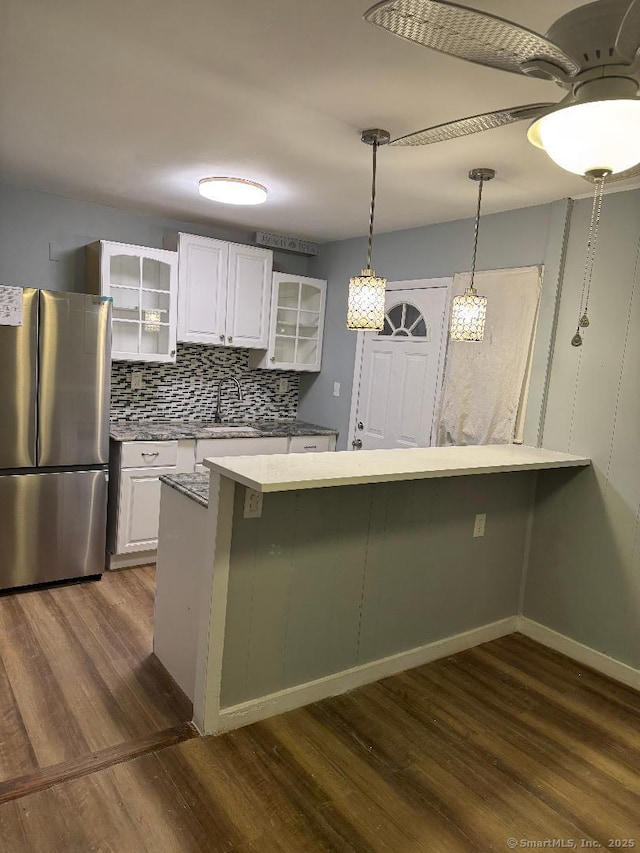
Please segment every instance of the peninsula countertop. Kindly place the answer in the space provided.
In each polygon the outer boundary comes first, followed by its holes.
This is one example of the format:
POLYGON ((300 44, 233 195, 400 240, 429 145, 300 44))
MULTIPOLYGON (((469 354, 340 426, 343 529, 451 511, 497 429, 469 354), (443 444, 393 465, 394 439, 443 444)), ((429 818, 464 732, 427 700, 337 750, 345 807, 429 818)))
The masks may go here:
POLYGON ((337 435, 338 430, 296 420, 284 420, 233 422, 216 424, 211 421, 151 419, 147 420, 112 422, 110 426, 110 439, 121 442, 138 441, 165 441, 187 439, 247 438, 337 435))
POLYGON ((361 451, 350 451, 310 454, 246 456, 206 458, 203 463, 213 471, 257 491, 270 492, 467 475, 586 466, 590 464, 590 458, 522 445, 489 445, 483 446, 442 447, 361 451))
POLYGON ((209 473, 193 472, 195 473, 185 473, 164 475, 160 477, 160 481, 165 483, 194 501, 204 507, 208 506, 209 498, 210 480, 209 473))

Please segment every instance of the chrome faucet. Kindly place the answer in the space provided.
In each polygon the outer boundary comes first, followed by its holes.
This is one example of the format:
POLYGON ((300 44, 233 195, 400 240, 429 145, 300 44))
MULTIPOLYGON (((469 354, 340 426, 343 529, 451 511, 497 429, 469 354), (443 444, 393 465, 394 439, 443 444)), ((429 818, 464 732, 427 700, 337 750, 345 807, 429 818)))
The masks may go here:
POLYGON ((227 376, 218 381, 216 409, 214 415, 214 423, 222 423, 221 408, 221 389, 223 384, 227 379, 235 384, 237 389, 239 401, 243 401, 243 393, 239 382, 235 377, 227 376))

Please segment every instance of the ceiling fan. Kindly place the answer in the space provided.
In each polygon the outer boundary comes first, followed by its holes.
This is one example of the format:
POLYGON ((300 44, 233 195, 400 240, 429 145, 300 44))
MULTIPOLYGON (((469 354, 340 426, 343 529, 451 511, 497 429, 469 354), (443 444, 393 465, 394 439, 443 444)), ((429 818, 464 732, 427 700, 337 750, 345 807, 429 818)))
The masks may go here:
POLYGON ((506 19, 445 0, 383 0, 364 12, 365 20, 399 37, 453 56, 497 69, 555 82, 568 91, 562 101, 522 105, 459 119, 420 130, 391 141, 394 146, 425 145, 468 135, 524 120, 532 121, 527 134, 530 142, 543 149, 558 165, 593 182, 607 175, 609 180, 625 180, 640 174, 640 0, 598 0, 579 7, 560 17, 544 36, 506 19))

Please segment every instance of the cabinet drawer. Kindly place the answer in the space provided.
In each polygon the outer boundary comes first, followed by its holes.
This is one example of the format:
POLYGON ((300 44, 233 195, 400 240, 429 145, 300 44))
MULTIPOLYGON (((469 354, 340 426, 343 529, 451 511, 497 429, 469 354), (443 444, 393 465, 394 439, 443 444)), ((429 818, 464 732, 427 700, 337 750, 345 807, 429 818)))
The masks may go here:
POLYGON ((121 453, 121 468, 128 468, 159 467, 176 465, 178 441, 150 442, 136 441, 123 443, 121 453))
POLYGON ((288 439, 284 437, 265 437, 263 438, 241 438, 219 439, 206 439, 197 441, 195 462, 200 463, 204 458, 211 457, 288 453, 288 439))
POLYGON ((332 449, 332 436, 321 435, 319 436, 294 436, 290 438, 289 453, 317 452, 324 452, 332 449))

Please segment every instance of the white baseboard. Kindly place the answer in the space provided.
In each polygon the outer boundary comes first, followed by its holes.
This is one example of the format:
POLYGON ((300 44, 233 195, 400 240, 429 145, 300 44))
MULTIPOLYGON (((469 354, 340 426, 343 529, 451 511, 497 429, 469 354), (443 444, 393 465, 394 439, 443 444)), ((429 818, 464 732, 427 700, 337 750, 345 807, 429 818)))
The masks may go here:
POLYGON ((557 632, 550 628, 520 615, 517 619, 516 631, 539 643, 565 655, 571 658, 582 665, 587 666, 613 679, 636 689, 640 690, 640 671, 620 661, 557 632))
POLYGON ((144 551, 119 554, 110 554, 108 560, 108 569, 111 570, 139 566, 152 564, 156 563, 157 555, 157 550, 152 550, 148 551, 144 551))
POLYGON ((205 734, 214 734, 233 729, 348 691, 383 678, 459 652, 512 633, 516 630, 518 617, 513 616, 472 630, 331 675, 236 705, 220 709, 217 730, 205 734))

